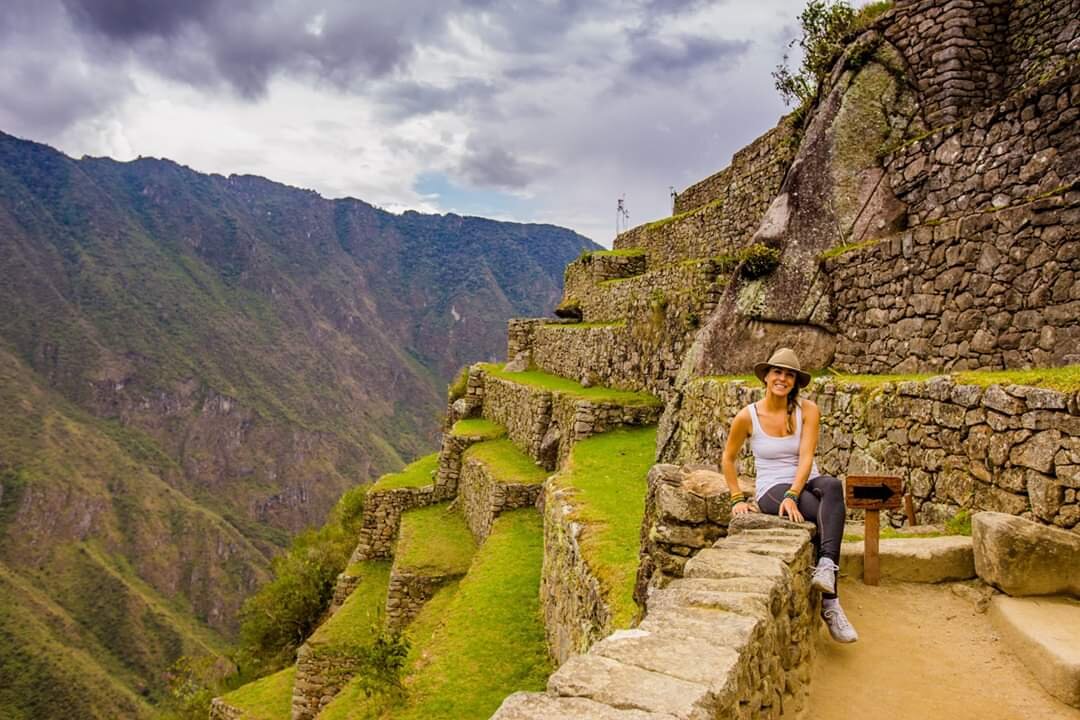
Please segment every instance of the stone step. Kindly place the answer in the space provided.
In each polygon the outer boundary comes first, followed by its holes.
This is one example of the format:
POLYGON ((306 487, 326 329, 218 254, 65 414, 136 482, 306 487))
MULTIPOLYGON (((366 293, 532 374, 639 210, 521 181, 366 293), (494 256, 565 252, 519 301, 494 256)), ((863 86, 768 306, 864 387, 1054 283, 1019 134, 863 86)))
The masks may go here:
POLYGON ((478 543, 484 543, 496 517, 507 510, 535 506, 548 473, 516 448, 509 439, 501 439, 479 443, 469 448, 463 456, 457 503, 478 543))
POLYGON ((663 409, 659 399, 646 393, 624 391, 600 386, 585 387, 570 379, 536 370, 509 372, 499 365, 481 364, 471 368, 481 376, 481 413, 483 418, 506 428, 507 435, 518 449, 548 470, 554 470, 564 460, 573 444, 584 438, 621 426, 641 426, 656 423, 663 409))
POLYGON ((539 693, 518 692, 507 697, 493 716, 491 720, 581 720, 585 718, 592 720, 673 720, 673 715, 649 712, 633 709, 618 709, 586 698, 568 697, 539 693))
POLYGON ((1080 601, 1061 596, 1027 597, 1020 598, 998 595, 991 600, 990 617, 1015 654, 1050 694, 1069 705, 1080 708, 1080 601))
MULTIPOLYGON (((975 569, 972 538, 967 536, 943 536, 916 538, 891 538, 879 540, 879 565, 881 578, 902 582, 918 582, 933 583, 954 580, 965 580, 975 577, 975 569)), ((864 542, 844 542, 841 548, 840 573, 861 580, 863 572, 864 542)))

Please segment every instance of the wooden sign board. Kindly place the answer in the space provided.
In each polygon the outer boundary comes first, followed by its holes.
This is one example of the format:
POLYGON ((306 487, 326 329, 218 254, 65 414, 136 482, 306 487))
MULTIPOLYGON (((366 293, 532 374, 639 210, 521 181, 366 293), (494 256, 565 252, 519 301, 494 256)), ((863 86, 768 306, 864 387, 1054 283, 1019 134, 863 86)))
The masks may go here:
POLYGON ((845 484, 845 502, 848 509, 878 510, 889 509, 897 509, 901 507, 903 490, 902 478, 895 476, 867 475, 848 475, 845 484))

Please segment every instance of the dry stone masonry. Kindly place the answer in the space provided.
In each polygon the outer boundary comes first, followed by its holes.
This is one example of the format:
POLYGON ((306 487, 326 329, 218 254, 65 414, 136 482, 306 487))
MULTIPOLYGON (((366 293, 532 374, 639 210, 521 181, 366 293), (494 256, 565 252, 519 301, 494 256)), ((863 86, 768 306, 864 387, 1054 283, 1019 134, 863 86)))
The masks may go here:
MULTIPOLYGON (((1001 511, 1064 528, 1075 528, 1080 521, 1080 401, 1076 394, 1016 385, 983 387, 963 384, 945 376, 925 381, 910 381, 869 387, 820 379, 811 384, 805 396, 815 400, 823 412, 817 460, 821 472, 844 478, 847 474, 884 472, 904 476, 922 522, 941 522, 962 509, 1001 511)), ((673 460, 684 462, 718 462, 730 422, 739 409, 761 397, 760 385, 704 378, 691 384, 684 396, 684 421, 679 428, 673 460)), ((748 474, 752 460, 742 467, 748 474)), ((897 514, 891 516, 898 524, 902 518, 897 514)))
POLYGON ((489 534, 495 519, 500 514, 508 510, 536 505, 542 490, 542 484, 513 482, 499 477, 493 472, 479 459, 466 455, 462 467, 462 478, 458 499, 461 509, 472 532, 478 543, 483 543, 489 534))

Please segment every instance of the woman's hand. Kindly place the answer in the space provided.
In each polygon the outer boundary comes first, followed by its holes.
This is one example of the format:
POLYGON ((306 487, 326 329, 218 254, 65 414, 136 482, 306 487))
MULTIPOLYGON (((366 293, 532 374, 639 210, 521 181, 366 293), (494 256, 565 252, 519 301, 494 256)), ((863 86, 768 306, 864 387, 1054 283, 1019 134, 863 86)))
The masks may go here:
POLYGON ((749 513, 753 512, 753 510, 749 503, 745 501, 741 501, 732 506, 732 515, 749 513))
POLYGON ((792 522, 803 522, 804 518, 799 510, 796 501, 786 496, 781 503, 777 514, 781 517, 787 516, 792 522))

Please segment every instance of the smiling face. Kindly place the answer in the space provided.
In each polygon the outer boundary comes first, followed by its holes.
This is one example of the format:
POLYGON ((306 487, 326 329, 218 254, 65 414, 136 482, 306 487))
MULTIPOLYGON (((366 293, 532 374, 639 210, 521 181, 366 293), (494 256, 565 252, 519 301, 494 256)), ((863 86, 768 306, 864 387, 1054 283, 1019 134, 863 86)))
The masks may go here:
POLYGON ((797 377, 795 372, 786 368, 774 367, 770 367, 764 378, 767 392, 773 394, 786 398, 796 386, 797 377))

